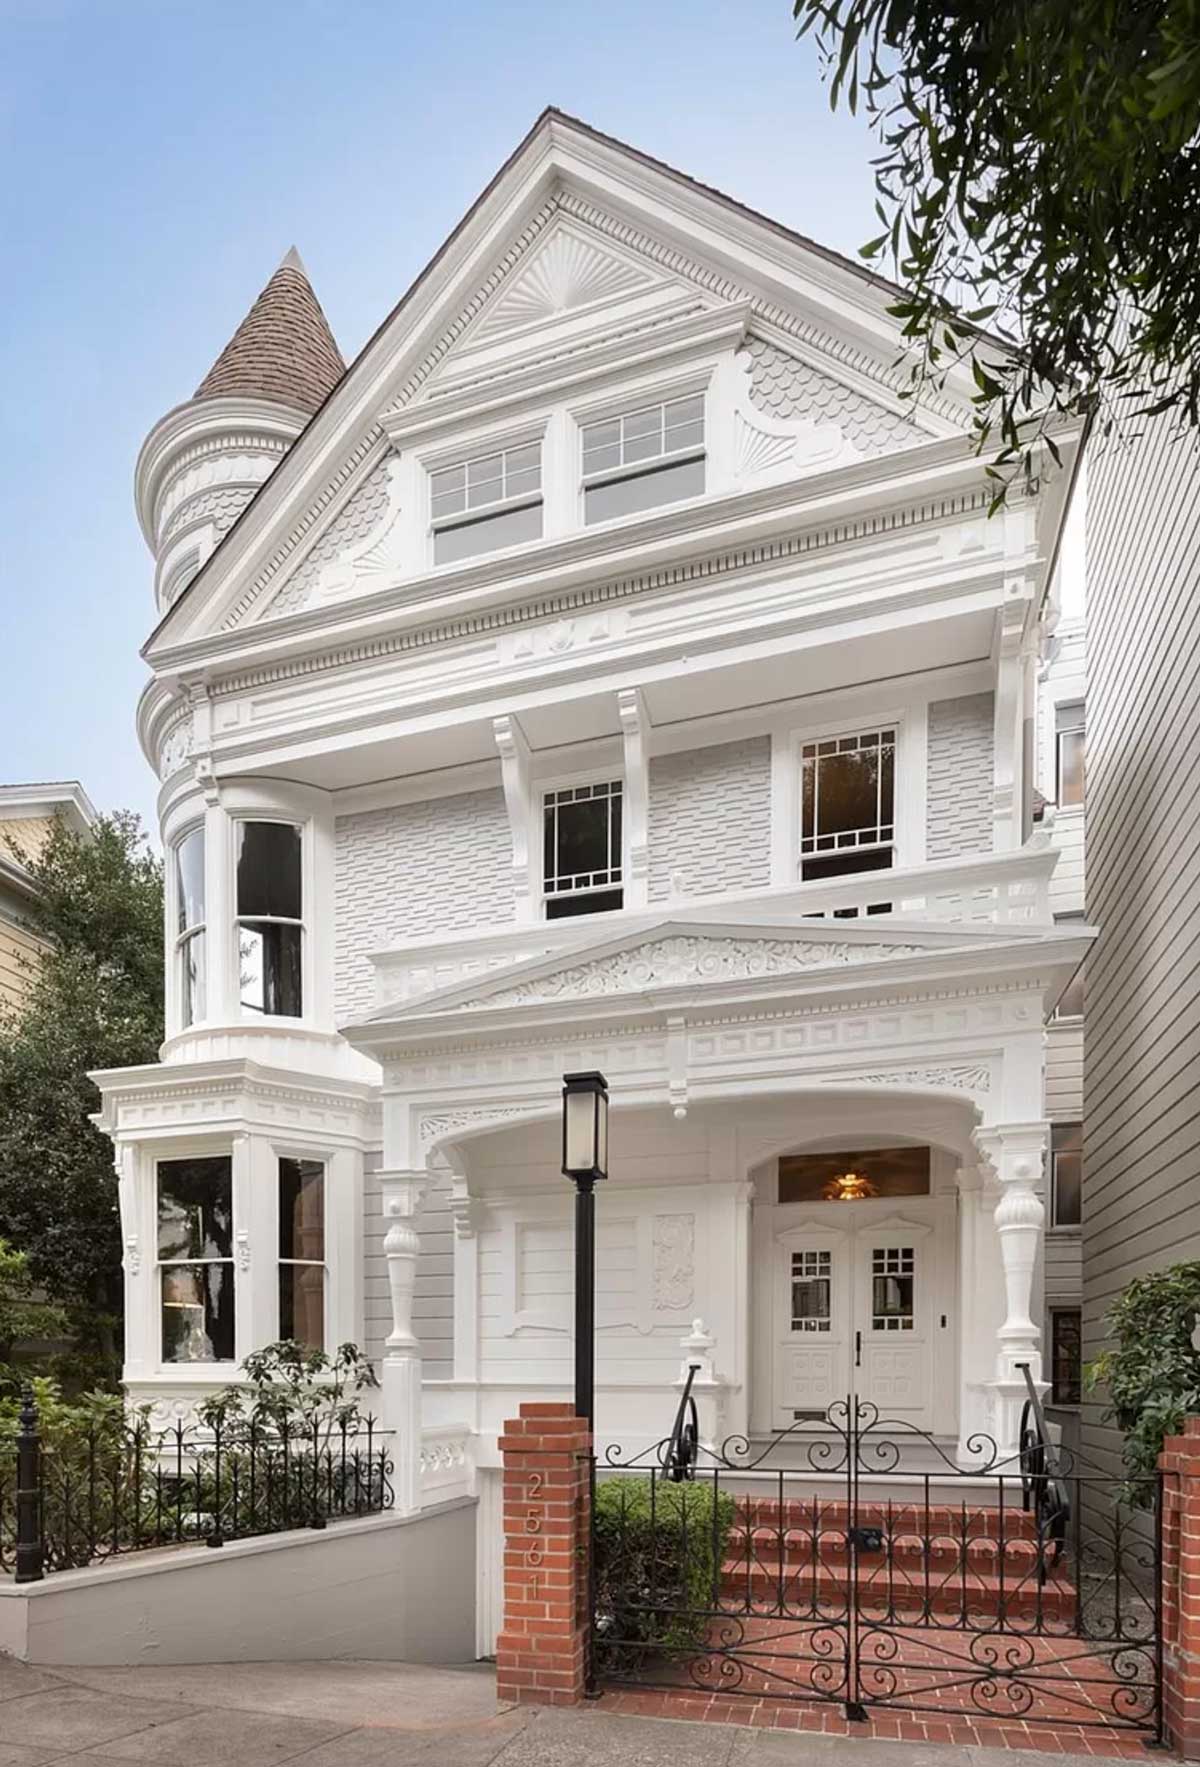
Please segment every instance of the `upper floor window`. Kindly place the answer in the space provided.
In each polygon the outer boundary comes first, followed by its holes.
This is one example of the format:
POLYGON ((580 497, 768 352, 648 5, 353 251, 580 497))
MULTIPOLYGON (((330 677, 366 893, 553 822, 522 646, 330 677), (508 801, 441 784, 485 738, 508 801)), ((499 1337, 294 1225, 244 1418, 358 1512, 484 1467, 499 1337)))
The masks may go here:
POLYGON ((542 534, 541 443, 536 441, 472 457, 431 472, 431 514, 434 537, 434 563, 442 564, 508 546, 539 540, 542 534))
POLYGON ((1081 1330, 1081 1310, 1075 1309, 1055 1309, 1051 1315, 1051 1402, 1056 1405, 1078 1405, 1081 1401, 1082 1379, 1081 1330))
POLYGON ((896 731, 890 728, 805 742, 801 747, 802 783, 801 878, 808 881, 888 868, 894 864, 895 824, 894 800, 896 731))
POLYGON ((159 1161, 157 1169, 157 1240, 161 1312, 161 1354, 163 1362, 209 1362, 234 1360, 234 1267, 231 1157, 223 1156, 159 1161))
POLYGON ((282 1157, 279 1161, 279 1338, 293 1340, 312 1350, 325 1349, 325 1163, 316 1160, 282 1157))
POLYGON ((546 791, 543 800, 543 878, 546 918, 556 918, 621 908, 623 901, 622 874, 622 782, 612 781, 546 791))
POLYGON ((258 1014, 300 1017, 302 1012, 302 835, 300 827, 285 822, 241 821, 236 824, 236 901, 240 999, 244 1011, 258 1014))
POLYGON ((1082 965, 1074 974, 1059 998, 1053 1014, 1055 1021, 1082 1018, 1084 1011, 1084 974, 1082 965))
POLYGON ((1076 806, 1084 804, 1085 786, 1084 760, 1085 738, 1085 709, 1082 703, 1059 705, 1056 709, 1056 786, 1058 807, 1076 806))
POLYGON ((175 956, 181 1027, 185 1028, 206 1017, 205 952, 205 836, 203 827, 197 827, 183 837, 174 848, 176 920, 175 956))
POLYGON ((1078 1226, 1081 1222, 1082 1182, 1082 1125, 1078 1123, 1054 1123, 1051 1128, 1051 1199, 1050 1222, 1053 1227, 1078 1226))
POLYGON ((584 519, 589 524, 635 513, 673 501, 700 495, 705 489, 704 394, 693 394, 586 424, 582 427, 583 457, 584 519))

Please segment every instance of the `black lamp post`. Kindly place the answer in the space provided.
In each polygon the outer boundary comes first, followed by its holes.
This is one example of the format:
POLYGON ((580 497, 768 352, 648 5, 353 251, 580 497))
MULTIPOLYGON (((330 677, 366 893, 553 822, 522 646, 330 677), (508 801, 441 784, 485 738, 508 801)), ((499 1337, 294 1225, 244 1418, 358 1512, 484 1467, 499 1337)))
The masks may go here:
POLYGON ((576 1185, 575 1230, 575 1413, 587 1419, 590 1428, 594 1420, 595 1232, 595 1182, 607 1178, 608 1136, 608 1088, 604 1076, 596 1071, 563 1075, 563 1137, 562 1170, 576 1185))

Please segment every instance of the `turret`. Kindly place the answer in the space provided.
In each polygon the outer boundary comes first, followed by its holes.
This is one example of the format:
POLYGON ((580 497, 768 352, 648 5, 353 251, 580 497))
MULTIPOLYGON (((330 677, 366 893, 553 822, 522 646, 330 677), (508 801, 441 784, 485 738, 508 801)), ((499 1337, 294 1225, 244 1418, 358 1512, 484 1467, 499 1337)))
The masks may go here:
POLYGON ((344 361, 295 248, 284 258, 190 400, 167 413, 155 426, 142 447, 134 478, 140 526, 156 561, 155 592, 160 613, 178 598, 346 370, 344 361))

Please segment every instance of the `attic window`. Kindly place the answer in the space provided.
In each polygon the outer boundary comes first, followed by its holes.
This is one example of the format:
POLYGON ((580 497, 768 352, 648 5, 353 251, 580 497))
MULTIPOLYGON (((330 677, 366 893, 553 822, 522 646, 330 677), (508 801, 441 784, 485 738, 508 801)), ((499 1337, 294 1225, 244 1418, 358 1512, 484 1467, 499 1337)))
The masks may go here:
POLYGON ((542 534, 541 443, 536 441, 469 458, 431 472, 431 515, 434 540, 434 564, 443 564, 500 548, 539 540, 542 534))
POLYGON ((586 424, 582 427, 584 518, 587 524, 618 518, 705 492, 705 431, 703 394, 697 393, 586 424))

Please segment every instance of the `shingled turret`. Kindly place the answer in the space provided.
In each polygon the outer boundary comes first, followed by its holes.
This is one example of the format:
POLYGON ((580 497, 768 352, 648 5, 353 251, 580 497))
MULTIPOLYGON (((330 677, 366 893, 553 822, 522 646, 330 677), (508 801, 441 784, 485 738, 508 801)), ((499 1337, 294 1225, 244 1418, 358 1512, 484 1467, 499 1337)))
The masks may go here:
POLYGON ((342 378, 346 366, 295 247, 283 259, 190 399, 159 421, 143 446, 136 473, 137 507, 144 535, 156 559, 156 600, 164 612, 185 588, 279 462, 309 418, 342 378))

